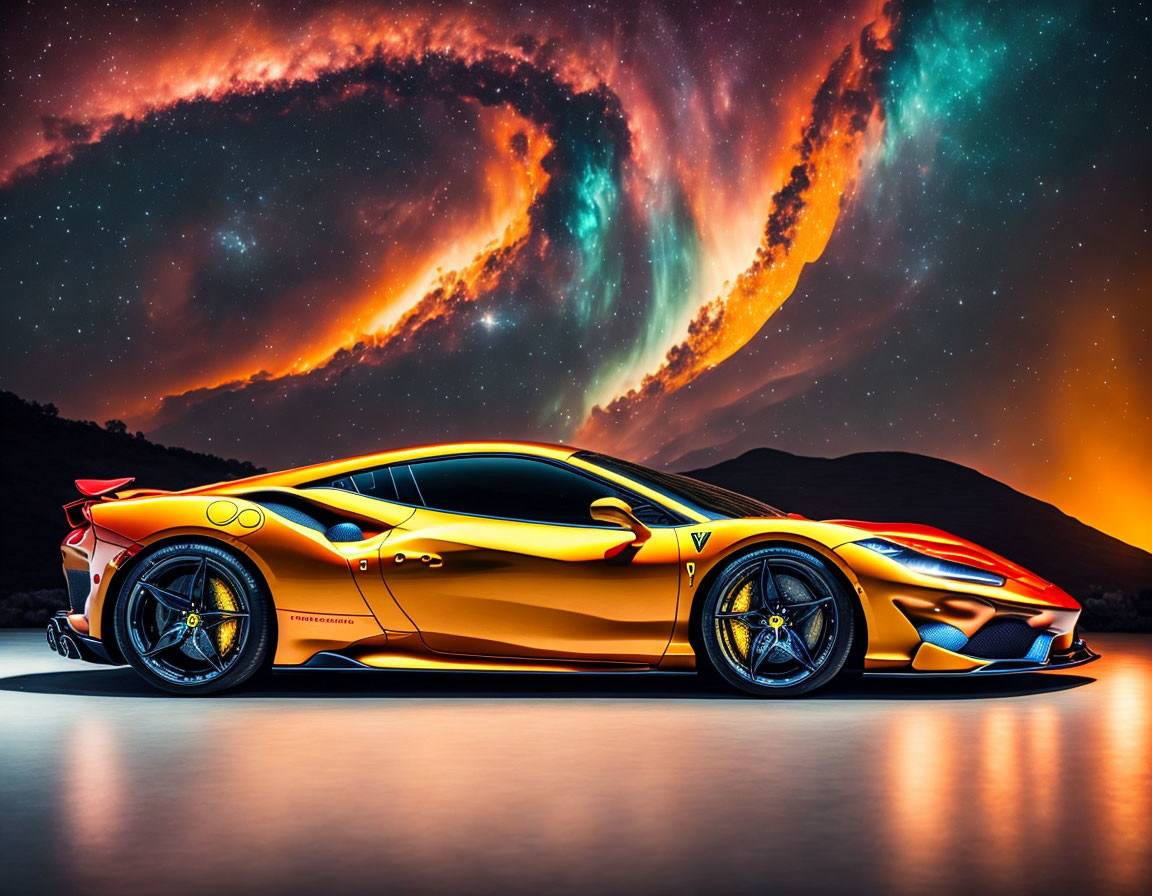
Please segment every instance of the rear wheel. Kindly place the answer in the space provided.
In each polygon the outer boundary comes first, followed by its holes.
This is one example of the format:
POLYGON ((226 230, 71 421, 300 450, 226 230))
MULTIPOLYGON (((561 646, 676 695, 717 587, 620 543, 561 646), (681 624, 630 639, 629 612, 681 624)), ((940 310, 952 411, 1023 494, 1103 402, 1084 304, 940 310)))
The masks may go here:
POLYGON ((701 633, 708 657, 716 671, 732 685, 748 693, 763 696, 792 696, 806 693, 825 684, 843 668, 854 638, 854 616, 849 595, 821 558, 803 549, 770 545, 739 558, 724 569, 706 596, 701 615, 701 633))
POLYGON ((211 545, 191 542, 166 545, 141 560, 120 589, 114 620, 117 643, 126 661, 152 685, 175 694, 209 694, 239 686, 261 667, 270 649, 269 601, 258 579, 227 551, 211 545))

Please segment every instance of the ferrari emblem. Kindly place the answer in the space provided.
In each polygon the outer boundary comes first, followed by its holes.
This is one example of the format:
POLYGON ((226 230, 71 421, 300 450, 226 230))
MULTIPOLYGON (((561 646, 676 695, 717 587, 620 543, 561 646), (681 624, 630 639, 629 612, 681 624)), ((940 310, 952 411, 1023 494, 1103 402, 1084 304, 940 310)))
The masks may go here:
POLYGON ((772 628, 777 629, 783 625, 784 621, 782 617, 777 615, 773 615, 768 619, 769 624, 772 628))
POLYGON ((695 563, 690 561, 686 563, 686 570, 689 577, 689 584, 691 588, 694 582, 695 568, 695 563))
POLYGON ((691 533, 691 536, 698 553, 702 551, 711 534, 710 530, 709 531, 695 532, 691 533))
POLYGON ((200 618, 198 614, 194 613, 189 613, 185 619, 185 624, 190 628, 196 628, 200 623, 200 618))

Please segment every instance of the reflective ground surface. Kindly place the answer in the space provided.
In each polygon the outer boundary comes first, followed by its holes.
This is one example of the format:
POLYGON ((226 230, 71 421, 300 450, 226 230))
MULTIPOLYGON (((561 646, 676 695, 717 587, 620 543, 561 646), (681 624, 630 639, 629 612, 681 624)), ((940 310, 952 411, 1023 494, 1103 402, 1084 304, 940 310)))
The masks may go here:
POLYGON ((692 677, 596 678, 407 674, 382 677, 283 676, 236 696, 196 700, 158 697, 127 671, 86 666, 50 655, 37 631, 0 634, 0 888, 6 893, 28 891, 147 893, 255 892, 630 892, 1138 893, 1152 881, 1152 636, 1096 636, 1089 641, 1105 658, 1076 672, 963 682, 860 681, 802 701, 764 703, 701 687, 692 677))

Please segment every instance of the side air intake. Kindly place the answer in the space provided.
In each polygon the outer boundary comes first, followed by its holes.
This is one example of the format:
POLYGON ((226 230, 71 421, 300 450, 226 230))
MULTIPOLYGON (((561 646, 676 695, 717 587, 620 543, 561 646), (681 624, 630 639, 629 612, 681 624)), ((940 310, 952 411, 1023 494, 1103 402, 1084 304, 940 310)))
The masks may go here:
POLYGON ((294 500, 288 496, 277 493, 270 495, 246 495, 245 497, 274 514, 293 523, 320 533, 333 543, 362 541, 366 536, 360 524, 306 501, 294 500))

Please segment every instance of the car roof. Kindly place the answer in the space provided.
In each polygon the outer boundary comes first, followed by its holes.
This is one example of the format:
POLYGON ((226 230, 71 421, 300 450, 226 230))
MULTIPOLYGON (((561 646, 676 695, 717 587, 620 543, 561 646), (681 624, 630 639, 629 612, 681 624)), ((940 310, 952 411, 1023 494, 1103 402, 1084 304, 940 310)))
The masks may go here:
MULTIPOLYGON (((414 462, 422 459, 466 454, 511 453, 536 456, 565 461, 579 449, 569 446, 548 443, 509 441, 471 441, 422 445, 363 455, 274 472, 227 483, 228 487, 260 485, 290 487, 330 476, 339 476, 373 467, 396 463, 414 462)), ((220 483, 205 488, 215 488, 226 483, 220 483)))

